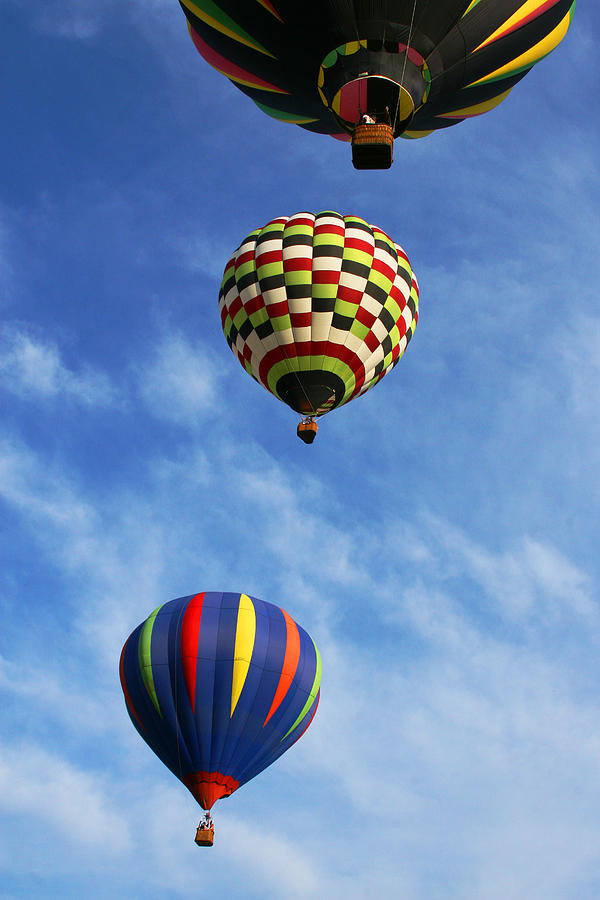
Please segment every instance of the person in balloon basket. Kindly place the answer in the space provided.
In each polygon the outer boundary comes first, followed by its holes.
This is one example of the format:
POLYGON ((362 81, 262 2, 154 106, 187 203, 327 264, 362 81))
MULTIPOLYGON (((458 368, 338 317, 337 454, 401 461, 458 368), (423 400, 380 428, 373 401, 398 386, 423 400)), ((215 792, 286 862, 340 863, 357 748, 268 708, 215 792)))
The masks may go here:
POLYGON ((208 810, 200 821, 198 825, 196 837, 196 844, 203 846, 212 846, 214 835, 214 824, 209 811, 208 810))

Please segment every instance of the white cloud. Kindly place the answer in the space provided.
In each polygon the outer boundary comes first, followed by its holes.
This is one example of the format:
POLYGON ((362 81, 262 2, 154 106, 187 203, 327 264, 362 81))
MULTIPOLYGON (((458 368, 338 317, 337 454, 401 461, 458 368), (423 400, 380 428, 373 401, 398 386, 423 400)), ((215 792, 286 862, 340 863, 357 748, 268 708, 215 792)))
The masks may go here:
POLYGON ((523 534, 508 551, 494 553, 471 539, 461 530, 434 516, 428 515, 424 519, 446 555, 444 564, 446 575, 468 574, 496 603, 496 611, 502 616, 515 621, 534 618, 539 625, 556 625, 560 618, 578 616, 598 626, 598 609, 593 600, 592 585, 589 576, 571 563, 557 547, 523 534))
MULTIPOLYGON (((173 242, 173 248, 186 268, 196 274, 200 273, 207 276, 218 285, 222 279, 226 264, 237 246, 226 246, 223 241, 219 241, 209 234, 198 234, 196 235, 183 237, 173 242)), ((240 233, 239 242, 243 239, 244 235, 240 233)))
POLYGON ((58 347, 53 342, 44 342, 35 338, 26 331, 5 325, 0 334, 0 387, 23 398, 56 399, 67 399, 85 406, 112 406, 118 401, 108 378, 105 374, 86 365, 78 372, 69 368, 63 363, 58 347))
POLYGON ((597 420, 599 407, 600 387, 600 319, 591 316, 575 315, 572 327, 564 336, 559 346, 560 357, 564 368, 564 378, 568 387, 568 395, 578 416, 592 417, 597 420))
POLYGON ((287 837, 274 831, 261 816, 260 828, 255 824, 229 818, 224 823, 218 834, 218 840, 223 842, 224 847, 236 848, 234 852, 236 865, 252 875, 252 880, 258 879, 271 896, 295 898, 321 897, 322 872, 311 856, 307 854, 301 843, 297 845, 287 837))
MULTIPOLYGON (((285 570, 287 575, 305 573, 313 577, 309 560, 319 560, 319 580, 357 589, 363 588, 367 577, 358 547, 364 539, 363 535, 339 527, 322 514, 312 510, 319 508, 316 503, 317 497, 323 498, 326 490, 322 484, 308 477, 304 479, 301 491, 293 482, 293 478, 285 474, 283 469, 271 459, 266 459, 260 469, 249 471, 247 467, 236 467, 232 477, 241 495, 260 517, 265 550, 274 557, 285 570)), ((329 514, 334 517, 334 498, 330 496, 329 514)))
POLYGON ((192 343, 179 334, 172 333, 164 338, 156 348, 153 358, 136 370, 141 395, 150 410, 157 416, 191 427, 214 408, 217 398, 217 388, 220 377, 212 352, 200 341, 192 343))
MULTIPOLYGON (((264 897, 303 896, 360 897, 367 890, 392 893, 400 882, 403 898, 438 897, 431 882, 431 861, 452 849, 456 878, 442 899, 465 896, 463 882, 482 885, 479 896, 491 900, 527 885, 532 900, 558 899, 597 855, 589 841, 599 793, 600 717, 595 700, 595 647, 581 635, 594 620, 589 576, 549 544, 525 535, 508 550, 494 551, 444 520, 425 514, 417 524, 391 520, 376 541, 342 524, 351 520, 352 498, 339 497, 313 475, 298 481, 261 448, 240 440, 198 447, 189 470, 182 459, 155 460, 142 493, 105 492, 97 499, 17 442, 2 445, 4 498, 35 526, 36 543, 61 570, 77 595, 86 584, 85 603, 77 605, 77 622, 96 654, 115 664, 125 634, 181 582, 184 591, 221 585, 243 575, 265 587, 264 597, 287 606, 316 636, 324 663, 321 707, 305 738, 267 775, 223 810, 213 872, 227 870, 228 884, 248 877, 264 897), (252 829, 253 801, 256 797, 282 826, 252 829), (564 851, 543 864, 540 843, 549 818, 556 823, 548 842, 564 851), (489 628, 478 618, 485 604, 506 627, 489 628), (482 599, 478 607, 462 599, 465 585, 476 586, 482 599), (333 565, 305 567, 326 548, 333 565), (407 536, 418 533, 417 566, 405 566, 414 550, 407 536), (364 847, 356 838, 360 821, 369 822, 364 847), (229 810, 248 810, 239 820, 229 819, 229 810), (517 833, 531 855, 519 855, 517 833), (491 877, 498 889, 484 893, 491 877)), ((182 897, 190 894, 189 820, 182 822, 185 792, 175 781, 162 800, 152 786, 161 767, 140 742, 140 763, 125 751, 140 784, 128 789, 127 802, 144 827, 138 834, 148 880, 182 897)), ((51 708, 80 693, 77 686, 50 679, 39 699, 49 704, 44 721, 61 721, 51 708)), ((12 661, 3 668, 5 689, 33 701, 34 668, 19 675, 12 661)), ((123 749, 140 741, 124 719, 116 729, 100 718, 101 726, 123 749)), ((90 707, 103 696, 104 682, 87 671, 90 707)), ((29 794, 9 794, 11 809, 31 816, 29 794)), ((105 813, 132 823, 110 789, 105 813)), ((78 811, 70 818, 55 828, 73 828, 78 811)))
MULTIPOLYGON (((363 821, 378 847, 372 854, 360 846, 353 846, 355 880, 347 896, 356 897, 369 886, 365 874, 372 866, 383 881, 399 870, 410 872, 414 883, 403 888, 402 897, 477 897, 483 900, 525 894, 535 899, 569 897, 579 875, 597 859, 595 840, 600 833, 594 811, 600 789, 597 769, 599 712, 592 696, 587 702, 575 691, 576 671, 526 644, 513 648, 509 641, 495 640, 466 619, 463 611, 443 595, 431 600, 429 614, 420 615, 425 597, 414 597, 412 622, 391 629, 379 652, 336 639, 323 641, 323 701, 313 727, 284 765, 292 770, 296 760, 306 762, 314 790, 326 793, 339 821, 345 808, 357 834, 363 821), (422 652, 415 654, 410 625, 420 629, 422 652)), ((336 834, 328 835, 330 859, 336 859, 336 834)))
POLYGON ((77 769, 61 758, 48 753, 35 746, 24 744, 16 746, 0 745, 0 807, 7 813, 29 814, 39 826, 48 825, 59 830, 71 843, 92 845, 104 854, 119 855, 127 853, 131 847, 129 824, 114 812, 114 804, 103 794, 101 777, 94 773, 77 769))
MULTIPOLYGON (((50 467, 43 465, 37 456, 18 440, 7 439, 0 441, 0 497, 18 509, 26 520, 30 519, 36 526, 42 521, 54 528, 63 527, 70 529, 72 534, 82 535, 84 531, 90 528, 95 515, 93 508, 87 503, 76 496, 73 489, 59 472, 52 473, 50 467)), ((45 539, 52 533, 48 531, 43 533, 45 539)))
MULTIPOLYGON (((114 713, 114 692, 105 685, 101 685, 99 660, 88 657, 88 677, 94 677, 95 689, 91 694, 78 680, 72 681, 72 660, 66 665, 53 657, 46 659, 43 666, 27 663, 24 659, 13 660, 0 656, 0 692, 4 694, 5 705, 13 699, 19 700, 19 705, 11 711, 14 726, 16 720, 29 720, 33 709, 37 716, 43 716, 46 723, 53 722, 63 735, 69 731, 72 736, 83 735, 90 736, 115 730, 114 713)), ((4 729, 7 734, 11 724, 4 714, 4 729)))
POLYGON ((79 40, 86 40, 94 37, 101 29, 105 15, 114 7, 114 0, 103 0, 103 2, 94 2, 94 0, 50 0, 44 4, 44 11, 37 10, 36 26, 39 30, 45 33, 68 39, 79 40))
POLYGON ((34 28, 43 34, 72 41, 91 41, 98 38, 111 20, 123 26, 123 15, 127 16, 129 23, 139 30, 146 41, 154 45, 155 52, 162 57, 165 66, 177 66, 180 62, 172 55, 173 41, 179 46, 185 41, 185 22, 182 29, 182 13, 168 0, 131 0, 125 8, 115 0, 46 0, 42 7, 33 9, 21 0, 10 0, 19 5, 26 6, 31 15, 34 28))
POLYGON ((79 626, 84 628, 87 621, 93 622, 97 643, 96 658, 117 660, 121 645, 132 627, 127 600, 145 613, 160 602, 160 578, 164 576, 163 539, 160 524, 144 501, 138 499, 133 508, 127 495, 118 492, 102 505, 86 497, 75 479, 67 478, 59 466, 46 464, 17 439, 0 441, 0 498, 16 510, 30 529, 34 543, 58 569, 70 579, 73 586, 72 598, 80 610, 79 626))

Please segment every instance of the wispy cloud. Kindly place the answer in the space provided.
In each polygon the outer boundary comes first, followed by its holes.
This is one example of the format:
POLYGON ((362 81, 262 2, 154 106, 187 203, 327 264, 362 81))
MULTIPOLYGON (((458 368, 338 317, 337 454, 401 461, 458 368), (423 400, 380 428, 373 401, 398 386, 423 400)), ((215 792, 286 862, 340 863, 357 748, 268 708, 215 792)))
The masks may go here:
POLYGON ((129 825, 111 807, 111 803, 102 792, 102 778, 91 772, 78 769, 59 757, 45 752, 37 746, 3 744, 0 748, 0 805, 6 813, 30 814, 40 826, 49 824, 59 830, 70 842, 87 844, 101 849, 103 854, 118 855, 127 854, 131 847, 129 825))
POLYGON ((66 527, 74 534, 83 535, 91 526, 96 514, 90 504, 80 498, 59 471, 41 463, 40 459, 19 440, 5 438, 0 445, 0 497, 13 506, 28 520, 35 525, 45 522, 55 527, 66 527))
MULTIPOLYGON (((200 233, 178 238, 171 241, 172 248, 183 265, 192 273, 205 275, 218 284, 221 282, 226 264, 237 246, 227 246, 222 239, 217 239, 213 233, 200 233)), ((246 235, 240 234, 238 238, 240 242, 246 235)), ((265 223, 257 223, 257 226, 265 223)), ((214 302, 216 308, 216 296, 214 302)))
POLYGON ((565 334, 560 346, 560 351, 569 398, 572 402, 575 413, 580 416, 593 417, 593 421, 597 421, 598 401, 600 394, 600 319, 587 315, 575 315, 573 321, 571 330, 565 334))
MULTIPOLYGON (((225 809, 219 839, 228 847, 230 878, 252 867, 264 895, 317 896, 326 884, 329 896, 359 897, 368 886, 393 890, 398 865, 412 872, 403 883, 404 897, 436 896, 422 843, 442 854, 449 829, 459 833, 458 846, 478 848, 475 858, 466 853, 452 863, 458 871, 444 898, 465 896, 463 887, 496 872, 498 853, 509 870, 511 835, 516 827, 533 854, 552 808, 562 823, 551 840, 568 844, 552 862, 544 885, 567 885, 594 855, 573 837, 587 833, 600 784, 595 768, 599 749, 596 705, 588 699, 586 684, 596 651, 580 637, 591 619, 589 577, 555 548, 527 536, 506 551, 494 551, 455 526, 428 514, 417 523, 390 522, 383 545, 334 524, 347 521, 351 502, 334 494, 314 476, 298 483, 266 452, 240 440, 200 450, 201 491, 194 483, 196 469, 158 458, 148 474, 147 496, 96 495, 52 471, 23 444, 3 445, 3 498, 36 526, 36 542, 61 568, 75 589, 87 584, 86 604, 76 618, 91 648, 114 666, 124 635, 159 602, 168 598, 177 578, 192 591, 207 585, 190 582, 209 570, 212 588, 243 575, 265 587, 265 598, 281 602, 282 591, 312 618, 325 665, 321 709, 306 737, 278 764, 279 778, 312 785, 310 794, 268 801, 281 806, 282 822, 293 808, 296 816, 279 833, 255 832, 245 820, 232 820, 225 809), (512 628, 487 628, 478 609, 460 596, 470 583, 512 628), (339 825, 340 814, 353 822, 367 818, 374 845, 355 847, 349 862, 346 843, 357 831, 339 825), (398 555, 381 551, 415 532, 418 564, 407 571, 398 555), (221 505, 228 520, 227 547, 221 530, 202 510, 221 505), (559 655, 538 640, 540 627, 560 635, 565 648, 559 655), (310 834, 298 835, 297 816, 314 823, 320 849, 311 848, 310 834), (333 568, 305 567, 325 549, 332 554, 333 568), (344 603, 352 606, 355 629, 344 623, 344 603), (254 856, 252 850, 258 839, 274 853, 254 856), (582 627, 572 633, 563 622, 579 616, 582 627), (257 534, 245 534, 251 514, 257 534), (577 668, 568 660, 577 646, 577 668), (54 538, 39 524, 53 524, 54 538), (517 635, 511 625, 530 624, 517 635), (366 874, 376 859, 377 875, 366 874)), ((148 879, 160 886, 175 863, 187 872, 182 817, 185 803, 175 783, 161 803, 160 823, 147 808, 148 879)), ((138 812, 158 796, 150 786, 160 769, 142 744, 126 754, 140 780, 130 804, 138 812)), ((13 660, 4 660, 4 689, 42 708, 32 695, 35 669, 18 674, 13 660)), ((47 704, 46 721, 61 719, 52 709, 80 690, 51 678, 39 699, 47 704)), ((130 837, 133 826, 111 787, 104 811, 92 795, 90 803, 105 824, 111 814, 130 837)), ((57 786, 73 780, 77 796, 88 797, 73 762, 53 760, 57 786)), ((123 713, 123 726, 116 730, 100 717, 101 726, 122 749, 139 744, 123 713)), ((31 815, 30 793, 8 792, 12 814, 31 815)), ((104 682, 96 676, 87 684, 91 705, 103 696, 104 682)), ((53 827, 64 830, 76 826, 78 804, 70 819, 57 812, 53 827)), ((5 778, 16 771, 16 753, 9 752, 5 778)), ((25 762, 47 762, 31 749, 24 754, 25 762)), ((174 890, 186 897, 189 889, 183 877, 174 890)), ((529 870, 521 872, 515 883, 526 882, 529 870)), ((511 876, 499 882, 510 891, 511 876)), ((547 896, 533 887, 531 897, 547 896)))
MULTIPOLYGON (((73 681, 71 660, 67 665, 52 656, 37 664, 25 660, 21 657, 10 659, 0 656, 0 691, 3 695, 5 706, 10 706, 13 726, 19 721, 24 728, 35 709, 35 716, 42 716, 48 725, 51 721, 62 736, 69 734, 89 737, 119 729, 113 719, 114 713, 112 691, 96 682, 94 691, 90 693, 86 688, 85 679, 73 681)), ((90 660, 88 674, 97 677, 97 660, 90 660)), ((8 718, 4 716, 4 729, 9 730, 8 718)))
POLYGON ((154 415, 191 427, 210 412, 217 400, 217 387, 220 377, 213 353, 202 341, 189 341, 182 334, 170 333, 159 342, 149 360, 141 364, 136 372, 141 396, 154 415))
POLYGON ((36 25, 40 31, 60 37, 75 40, 86 40, 94 37, 100 29, 107 11, 114 7, 112 0, 104 0, 100 4, 92 0, 52 0, 44 5, 43 11, 37 10, 36 25))
POLYGON ((54 399, 69 400, 85 406, 111 406, 119 404, 119 399, 107 375, 84 364, 79 371, 69 368, 63 361, 58 347, 55 343, 37 338, 26 330, 6 325, 0 332, 0 388, 27 399, 54 399))
POLYGON ((539 541, 528 535, 521 535, 511 549, 498 553, 493 553, 467 536, 463 531, 433 516, 427 515, 428 526, 443 551, 446 576, 468 575, 482 588, 488 598, 493 599, 501 616, 517 621, 533 618, 540 624, 556 624, 562 617, 575 615, 597 625, 598 609, 593 599, 593 587, 588 575, 570 562, 557 547, 539 541))

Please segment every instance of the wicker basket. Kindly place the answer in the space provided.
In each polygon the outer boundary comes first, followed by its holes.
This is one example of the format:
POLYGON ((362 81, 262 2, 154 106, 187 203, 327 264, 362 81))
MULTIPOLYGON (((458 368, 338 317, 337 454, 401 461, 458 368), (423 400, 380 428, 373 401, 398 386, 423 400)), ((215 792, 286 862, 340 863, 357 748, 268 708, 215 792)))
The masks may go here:
POLYGON ((209 829, 198 827, 196 832, 195 843, 199 846, 212 846, 214 839, 214 829, 212 828, 209 829))
POLYGON ((304 443, 311 444, 314 440, 318 430, 318 426, 316 422, 312 421, 302 422, 297 426, 297 434, 304 443))
POLYGON ((361 123, 355 127, 352 139, 352 155, 354 167, 358 169, 382 169, 391 167, 393 159, 393 150, 394 134, 391 126, 384 123, 361 123))

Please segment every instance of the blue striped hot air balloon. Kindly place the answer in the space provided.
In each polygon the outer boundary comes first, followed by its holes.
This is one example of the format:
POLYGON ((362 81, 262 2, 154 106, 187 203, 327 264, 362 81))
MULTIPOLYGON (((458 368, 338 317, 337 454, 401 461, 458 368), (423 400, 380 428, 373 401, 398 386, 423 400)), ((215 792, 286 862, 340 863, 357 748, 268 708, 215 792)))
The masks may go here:
POLYGON ((300 738, 311 722, 319 702, 321 667, 319 652, 310 636, 283 609, 244 594, 204 592, 170 601, 153 612, 128 638, 121 653, 120 676, 128 713, 139 734, 173 774, 183 782, 203 809, 209 810, 218 799, 228 796, 267 767, 300 738))

